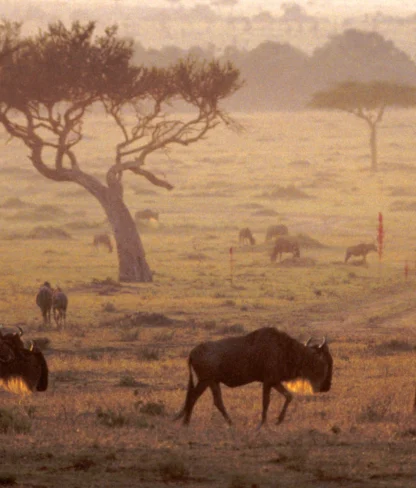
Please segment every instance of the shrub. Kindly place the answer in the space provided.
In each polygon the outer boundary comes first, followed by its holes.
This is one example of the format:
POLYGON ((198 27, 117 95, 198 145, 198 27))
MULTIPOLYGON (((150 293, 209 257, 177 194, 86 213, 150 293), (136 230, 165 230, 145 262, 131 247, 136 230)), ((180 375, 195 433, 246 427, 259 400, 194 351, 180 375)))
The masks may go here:
POLYGON ((160 354, 158 349, 145 346, 144 346, 139 349, 137 353, 137 357, 139 360, 150 361, 156 361, 160 359, 160 354))
POLYGON ((0 486, 11 486, 16 484, 17 480, 17 479, 16 475, 9 473, 0 473, 0 486))
POLYGON ((175 454, 170 454, 165 461, 159 464, 159 472, 165 482, 172 481, 186 481, 189 477, 189 470, 186 466, 182 458, 175 454))
POLYGON ((105 410, 100 407, 98 407, 96 411, 96 415, 99 423, 107 427, 121 427, 125 426, 129 424, 129 419, 125 414, 120 411, 117 412, 111 409, 107 409, 105 410))
POLYGON ((219 329, 218 329, 217 333, 226 335, 227 334, 243 334, 245 331, 244 326, 241 324, 233 324, 235 325, 224 326, 219 329))
POLYGON ((27 236, 30 239, 71 239, 70 234, 63 230, 59 228, 51 226, 47 227, 40 226, 33 228, 27 236))
POLYGON ((24 416, 16 410, 12 409, 0 408, 0 433, 6 433, 4 434, 12 433, 25 434, 29 432, 31 428, 31 422, 29 418, 24 416))
POLYGON ((169 342, 173 341, 175 333, 175 329, 171 331, 159 332, 153 336, 153 340, 156 342, 169 342))
POLYGON ((102 305, 102 311, 104 312, 113 313, 117 311, 117 310, 114 304, 110 302, 106 302, 106 303, 102 305))
POLYGON ((141 384, 135 380, 135 378, 129 375, 121 376, 118 386, 125 387, 135 387, 141 384))
POLYGON ((395 339, 391 340, 371 347, 375 354, 380 356, 393 354, 403 352, 410 352, 415 350, 415 347, 413 345, 406 341, 395 339))
POLYGON ((139 407, 139 412, 143 414, 154 416, 162 416, 166 414, 165 405, 161 402, 148 402, 144 404, 140 404, 142 403, 137 401, 136 408, 139 407))
POLYGON ((371 399, 367 405, 363 406, 357 417, 357 421, 362 423, 369 422, 381 422, 385 420, 392 412, 392 407, 393 399, 392 395, 387 394, 383 396, 378 396, 375 398, 371 399))
POLYGON ((127 342, 131 342, 136 341, 139 339, 140 331, 138 328, 133 328, 131 329, 122 331, 120 335, 120 341, 127 342))

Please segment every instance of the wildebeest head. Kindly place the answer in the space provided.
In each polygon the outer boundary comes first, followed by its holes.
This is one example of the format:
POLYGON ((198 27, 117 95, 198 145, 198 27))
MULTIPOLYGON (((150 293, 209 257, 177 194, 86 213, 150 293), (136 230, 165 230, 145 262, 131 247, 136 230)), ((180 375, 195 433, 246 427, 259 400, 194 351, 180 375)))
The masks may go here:
POLYGON ((20 337, 23 335, 23 330, 18 326, 19 332, 9 332, 4 334, 0 329, 0 362, 7 363, 15 359, 16 355, 19 356, 24 348, 24 345, 20 337))
MULTIPOLYGON (((332 382, 333 360, 331 355, 325 337, 320 345, 311 345, 311 339, 309 339, 305 345, 309 348, 309 349, 320 361, 324 370, 324 375, 318 366, 317 371, 315 380, 311 378, 311 382, 314 392, 327 392, 330 390, 332 382)), ((316 361, 313 362, 316 364, 316 361)))
POLYGON ((17 393, 27 393, 35 390, 40 391, 45 391, 48 386, 48 369, 46 361, 43 354, 37 346, 32 343, 29 349, 25 348, 21 338, 23 331, 19 327, 19 332, 3 334, 0 331, 0 384, 7 390, 17 393))

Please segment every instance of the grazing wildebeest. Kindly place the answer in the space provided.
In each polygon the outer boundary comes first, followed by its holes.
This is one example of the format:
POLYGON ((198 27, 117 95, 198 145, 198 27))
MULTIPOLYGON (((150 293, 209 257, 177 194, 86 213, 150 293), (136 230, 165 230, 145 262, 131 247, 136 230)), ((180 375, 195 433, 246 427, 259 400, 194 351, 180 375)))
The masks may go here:
POLYGON ((377 252, 378 251, 377 246, 373 243, 368 244, 362 243, 359 244, 354 246, 352 246, 347 248, 345 258, 345 263, 347 263, 348 259, 352 256, 362 256, 363 258, 362 262, 366 262, 366 257, 369 252, 373 251, 377 252))
POLYGON ((281 262, 282 257, 282 253, 292 253, 294 257, 300 258, 300 252, 299 245, 296 239, 287 237, 279 237, 276 241, 274 247, 270 256, 271 262, 275 262, 278 255, 281 262))
POLYGON ((150 220, 152 219, 158 221, 159 219, 159 213, 154 211, 150 209, 146 209, 141 211, 137 211, 135 214, 135 219, 136 221, 141 220, 150 220))
POLYGON ((282 422, 289 404, 294 397, 281 383, 301 379, 309 381, 314 392, 327 392, 331 388, 333 360, 325 340, 319 345, 302 344, 285 333, 271 327, 264 327, 241 337, 233 337, 202 343, 191 351, 188 359, 189 377, 187 392, 184 406, 174 419, 183 418, 183 423, 188 425, 195 403, 208 386, 211 389, 215 406, 230 425, 231 420, 224 406, 221 393, 220 382, 233 388, 257 381, 263 383, 263 405, 261 425, 266 422, 272 387, 285 397, 285 402, 278 418, 278 423, 282 422), (199 382, 194 386, 192 371, 196 373, 199 382))
POLYGON ((44 325, 50 324, 51 320, 52 296, 53 291, 49 282, 45 281, 43 285, 40 288, 37 294, 36 299, 36 303, 41 310, 42 315, 43 319, 44 325))
POLYGON ((246 243, 253 245, 255 244, 255 239, 252 234, 252 233, 249 228, 244 228, 240 230, 239 235, 239 243, 244 245, 246 243))
POLYGON ((9 333, 3 334, 0 330, 0 385, 7 390, 16 393, 29 393, 35 390, 40 391, 45 391, 48 386, 48 367, 44 356, 38 347, 32 343, 30 349, 26 349, 21 339, 23 331, 19 328, 19 333, 9 333))
POLYGON ((65 327, 66 323, 66 315, 68 304, 68 299, 66 294, 62 291, 60 287, 58 287, 53 291, 52 300, 52 306, 54 319, 56 323, 58 328, 65 327))
POLYGON ((268 241, 276 237, 287 235, 288 235, 288 228, 287 226, 283 224, 278 224, 280 225, 274 225, 267 228, 265 241, 267 242, 268 241))
POLYGON ((100 245, 104 246, 108 251, 110 254, 113 250, 113 245, 112 247, 110 236, 106 233, 101 233, 103 234, 98 234, 94 235, 93 242, 93 244, 98 250, 100 245))

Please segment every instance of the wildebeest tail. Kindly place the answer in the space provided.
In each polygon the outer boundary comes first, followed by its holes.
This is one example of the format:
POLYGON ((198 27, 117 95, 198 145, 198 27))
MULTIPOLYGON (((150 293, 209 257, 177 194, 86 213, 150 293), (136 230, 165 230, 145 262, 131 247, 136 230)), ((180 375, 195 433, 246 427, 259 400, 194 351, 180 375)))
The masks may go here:
POLYGON ((48 387, 48 377, 49 373, 48 368, 46 361, 42 352, 38 352, 37 351, 36 356, 39 362, 41 368, 41 372, 39 380, 36 388, 38 392, 39 391, 46 391, 48 387))

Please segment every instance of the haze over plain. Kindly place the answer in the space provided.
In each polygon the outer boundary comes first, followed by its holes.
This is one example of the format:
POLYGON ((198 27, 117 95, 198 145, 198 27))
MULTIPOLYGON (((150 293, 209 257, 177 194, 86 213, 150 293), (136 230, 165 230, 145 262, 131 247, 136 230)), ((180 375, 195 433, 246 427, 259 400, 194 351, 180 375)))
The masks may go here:
POLYGON ((0 3, 0 15, 4 18, 23 22, 25 32, 35 33, 52 21, 61 20, 66 24, 76 20, 86 21, 95 20, 101 28, 116 23, 119 27, 119 33, 132 38, 144 47, 159 49, 170 44, 184 49, 196 44, 205 47, 209 45, 215 46, 216 54, 229 45, 251 50, 266 40, 290 44, 309 53, 324 43, 332 34, 338 34, 351 27, 366 30, 375 30, 416 59, 416 42, 413 34, 416 22, 416 7, 413 1, 382 0, 352 1, 338 0, 300 0, 296 2, 284 1, 263 2, 259 0, 147 0, 143 1, 127 0, 111 0, 84 2, 80 0, 6 0, 0 3))

